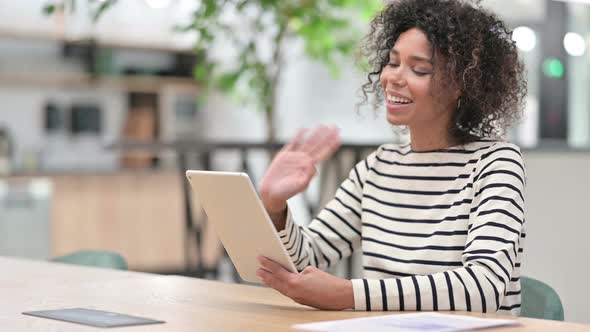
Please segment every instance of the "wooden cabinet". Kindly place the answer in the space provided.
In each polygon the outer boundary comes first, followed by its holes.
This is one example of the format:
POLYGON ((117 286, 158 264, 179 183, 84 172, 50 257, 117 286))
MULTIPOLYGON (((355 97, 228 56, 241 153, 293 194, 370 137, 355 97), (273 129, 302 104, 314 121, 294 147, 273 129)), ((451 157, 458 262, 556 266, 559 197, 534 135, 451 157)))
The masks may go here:
POLYGON ((51 217, 51 249, 52 257, 83 249, 102 249, 115 251, 121 254, 127 259, 130 269, 144 271, 182 270, 185 265, 184 243, 185 239, 182 189, 180 176, 173 172, 125 172, 120 173, 97 175, 66 175, 52 176, 54 190, 51 217))

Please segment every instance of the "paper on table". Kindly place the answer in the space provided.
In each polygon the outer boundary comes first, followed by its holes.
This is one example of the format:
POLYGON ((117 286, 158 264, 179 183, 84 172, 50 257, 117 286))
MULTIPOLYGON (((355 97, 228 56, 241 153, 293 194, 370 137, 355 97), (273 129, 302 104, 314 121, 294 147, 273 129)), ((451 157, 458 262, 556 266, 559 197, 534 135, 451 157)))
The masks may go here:
POLYGON ((402 314, 372 317, 342 320, 303 324, 294 325, 293 328, 314 331, 322 331, 329 332, 333 331, 344 332, 356 332, 360 331, 383 332, 443 332, 462 331, 512 325, 520 325, 516 320, 480 318, 467 316, 433 313, 410 313, 408 314, 402 314))

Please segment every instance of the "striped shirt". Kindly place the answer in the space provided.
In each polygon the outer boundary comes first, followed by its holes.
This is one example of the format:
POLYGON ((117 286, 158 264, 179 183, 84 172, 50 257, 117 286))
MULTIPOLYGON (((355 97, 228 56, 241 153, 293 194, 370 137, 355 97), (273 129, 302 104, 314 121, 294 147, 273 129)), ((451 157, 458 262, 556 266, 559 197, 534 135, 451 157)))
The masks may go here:
POLYGON ((387 144, 380 147, 352 169, 347 179, 341 184, 334 197, 308 226, 297 225, 288 212, 286 227, 279 234, 287 251, 300 271, 310 264, 324 270, 348 256, 355 250, 363 249, 363 279, 352 279, 355 310, 454 310, 504 313, 519 316, 521 303, 520 280, 520 267, 525 235, 524 222, 524 197, 525 173, 523 160, 519 148, 512 144, 499 141, 478 141, 461 146, 426 152, 413 152, 410 146, 387 144))

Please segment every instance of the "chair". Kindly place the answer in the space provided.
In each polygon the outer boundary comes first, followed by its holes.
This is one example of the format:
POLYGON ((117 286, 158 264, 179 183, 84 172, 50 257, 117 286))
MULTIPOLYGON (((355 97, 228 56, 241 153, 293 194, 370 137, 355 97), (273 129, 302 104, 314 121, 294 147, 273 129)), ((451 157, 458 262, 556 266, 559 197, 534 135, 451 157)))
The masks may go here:
POLYGON ((68 264, 87 266, 109 268, 119 270, 127 270, 128 267, 125 258, 116 253, 107 251, 87 250, 83 250, 67 255, 54 258, 50 261, 68 264))
POLYGON ((563 321, 564 319, 564 312, 562 303, 557 292, 548 285, 538 280, 527 277, 521 277, 521 296, 522 300, 521 309, 521 316, 524 317, 563 321))

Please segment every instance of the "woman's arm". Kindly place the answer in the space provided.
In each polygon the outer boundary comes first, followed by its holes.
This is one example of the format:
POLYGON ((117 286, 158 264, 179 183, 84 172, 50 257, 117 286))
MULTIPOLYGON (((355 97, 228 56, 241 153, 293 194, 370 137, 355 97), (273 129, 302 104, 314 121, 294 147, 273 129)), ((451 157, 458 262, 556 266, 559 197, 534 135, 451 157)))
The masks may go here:
POLYGON ((317 163, 328 158, 336 150, 340 143, 337 127, 321 126, 308 133, 301 129, 296 135, 275 157, 264 176, 260 186, 260 195, 263 203, 296 267, 301 271, 309 265, 326 268, 350 255, 360 245, 361 229, 361 200, 363 183, 369 168, 369 159, 373 159, 374 153, 354 167, 349 176, 340 186, 334 198, 306 228, 295 224, 287 205, 287 200, 306 189, 315 174, 317 163))
POLYGON ((374 158, 375 152, 366 159, 358 163, 350 172, 348 177, 339 187, 334 197, 312 221, 308 226, 300 226, 295 223, 290 212, 288 214, 285 229, 279 233, 281 240, 299 271, 303 271, 309 265, 324 269, 349 256, 360 246, 361 236, 361 207, 362 189, 368 168, 374 158))

